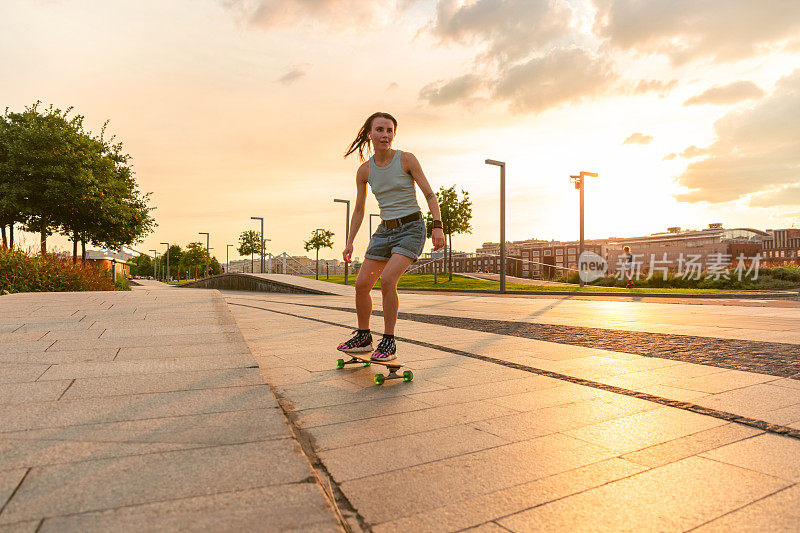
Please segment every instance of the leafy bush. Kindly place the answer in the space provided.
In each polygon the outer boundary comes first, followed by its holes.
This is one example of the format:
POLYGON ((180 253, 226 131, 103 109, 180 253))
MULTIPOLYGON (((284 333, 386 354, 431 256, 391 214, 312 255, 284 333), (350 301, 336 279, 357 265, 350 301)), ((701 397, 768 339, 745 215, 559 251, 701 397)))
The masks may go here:
POLYGON ((0 294, 6 291, 10 293, 27 292, 106 291, 116 290, 111 280, 108 271, 91 264, 83 265, 80 261, 74 264, 71 260, 60 257, 54 254, 40 255, 29 255, 19 250, 11 250, 0 247, 0 294))
POLYGON ((128 281, 124 276, 118 275, 116 279, 115 290, 120 291, 130 291, 131 289, 130 285, 128 281))

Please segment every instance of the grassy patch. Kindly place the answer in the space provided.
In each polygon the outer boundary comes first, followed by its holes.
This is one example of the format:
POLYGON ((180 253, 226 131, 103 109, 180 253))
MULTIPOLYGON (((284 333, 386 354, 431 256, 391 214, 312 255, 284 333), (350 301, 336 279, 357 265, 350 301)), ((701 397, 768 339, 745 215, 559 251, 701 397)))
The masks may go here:
MULTIPOLYGON (((500 281, 481 280, 454 274, 452 282, 448 280, 447 274, 438 276, 438 283, 434 284, 434 274, 405 274, 399 279, 398 288, 405 289, 466 290, 500 290, 500 281)), ((585 293, 612 292, 623 294, 650 293, 689 294, 721 294, 742 292, 716 289, 684 289, 662 288, 636 288, 628 289, 612 287, 606 287, 586 286, 582 288, 575 286, 528 285, 522 284, 507 283, 506 288, 510 291, 546 291, 570 293, 579 292, 585 293)), ((321 275, 320 280, 344 285, 344 275, 331 275, 329 279, 321 275)), ((356 276, 349 275, 348 285, 354 285, 356 276)), ((302 277, 313 279, 314 275, 307 275, 302 277)), ((375 286, 380 288, 380 279, 375 286)))

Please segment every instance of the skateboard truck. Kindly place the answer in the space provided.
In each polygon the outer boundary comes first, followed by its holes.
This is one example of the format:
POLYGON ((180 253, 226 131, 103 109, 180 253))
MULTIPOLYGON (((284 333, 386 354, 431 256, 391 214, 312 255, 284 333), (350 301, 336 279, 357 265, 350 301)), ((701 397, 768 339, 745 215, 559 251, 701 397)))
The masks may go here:
POLYGON ((409 382, 413 380, 413 372, 409 370, 403 371, 402 375, 397 373, 403 364, 399 364, 393 365, 389 362, 385 362, 373 361, 351 355, 351 359, 347 361, 338 358, 336 368, 341 369, 347 365, 358 364, 364 367, 367 367, 374 363, 379 365, 386 366, 389 371, 389 374, 385 376, 379 373, 374 375, 374 381, 376 385, 381 386, 386 380, 395 379, 403 379, 404 382, 409 382))

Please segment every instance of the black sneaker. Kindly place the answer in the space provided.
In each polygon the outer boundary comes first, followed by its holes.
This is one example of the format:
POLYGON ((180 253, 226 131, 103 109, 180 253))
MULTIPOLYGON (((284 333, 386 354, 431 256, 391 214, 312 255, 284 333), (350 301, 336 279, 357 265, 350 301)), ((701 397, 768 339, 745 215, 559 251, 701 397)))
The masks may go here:
POLYGON ((396 348, 395 341, 393 336, 389 337, 384 336, 373 355, 372 353, 371 359, 374 361, 384 362, 392 360, 396 358, 396 348))
POLYGON ((369 330, 357 330, 352 331, 355 335, 347 341, 339 345, 337 349, 346 353, 367 353, 373 350, 372 337, 369 330))

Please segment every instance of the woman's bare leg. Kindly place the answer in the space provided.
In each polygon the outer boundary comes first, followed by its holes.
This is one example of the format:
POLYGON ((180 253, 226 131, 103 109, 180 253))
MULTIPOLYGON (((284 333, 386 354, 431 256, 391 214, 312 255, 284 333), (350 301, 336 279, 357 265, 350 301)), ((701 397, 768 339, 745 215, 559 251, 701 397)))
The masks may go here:
POLYGON ((355 283, 356 295, 356 308, 358 320, 358 328, 364 330, 369 329, 369 325, 372 309, 372 304, 371 291, 387 264, 387 262, 369 259, 365 259, 360 269, 355 283))
POLYGON ((381 284, 384 320, 385 325, 384 330, 384 334, 393 335, 397 319, 399 307, 399 300, 397 290, 397 284, 399 279, 411 264, 413 260, 406 256, 399 254, 392 254, 390 260, 386 263, 381 276, 381 284))

